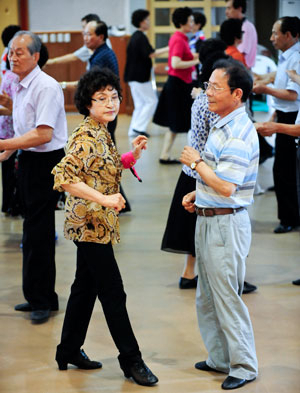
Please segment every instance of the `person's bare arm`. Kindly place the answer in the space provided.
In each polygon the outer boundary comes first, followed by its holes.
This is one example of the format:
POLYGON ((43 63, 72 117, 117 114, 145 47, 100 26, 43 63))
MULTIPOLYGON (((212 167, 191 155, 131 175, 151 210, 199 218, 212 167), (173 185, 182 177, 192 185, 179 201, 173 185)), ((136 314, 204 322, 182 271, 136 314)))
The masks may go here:
POLYGON ((193 60, 185 61, 181 59, 182 58, 176 56, 172 56, 171 60, 171 64, 173 69, 185 69, 193 66, 200 63, 199 62, 198 54, 194 54, 194 58, 193 60))
POLYGON ((0 140, 0 150, 10 150, 25 149, 37 146, 42 145, 51 141, 53 133, 53 128, 45 125, 41 125, 25 133, 24 135, 17 137, 4 140, 0 140))
POLYGON ((155 58, 164 54, 167 54, 169 50, 169 46, 157 49, 148 56, 151 58, 155 58))
POLYGON ((94 189, 89 186, 83 182, 68 184, 61 184, 64 190, 77 197, 98 203, 99 205, 111 208, 113 208, 117 211, 122 210, 125 206, 125 200, 120 193, 109 195, 105 195, 94 189))
MULTIPOLYGON (((234 193, 236 189, 236 185, 222 179, 218 177, 212 169, 202 160, 197 164, 195 169, 201 177, 206 184, 220 194, 226 197, 230 197, 234 193)), ((194 162, 201 157, 200 156, 199 152, 193 148, 189 146, 185 146, 183 152, 181 153, 180 160, 184 164, 190 166, 192 162, 194 162)))
POLYGON ((254 123, 254 125, 257 131, 263 136, 270 136, 274 134, 275 133, 280 133, 288 135, 295 137, 300 136, 300 124, 288 124, 272 122, 263 122, 261 123, 254 123))
POLYGON ((265 74, 253 74, 254 76, 254 81, 257 82, 267 85, 267 84, 272 83, 275 81, 276 73, 276 71, 265 74))
POLYGON ((253 87, 253 92, 257 94, 267 94, 280 99, 288 101, 293 101, 297 100, 298 94, 296 91, 292 90, 282 89, 278 89, 271 87, 265 85, 260 83, 255 83, 253 87))
POLYGON ((288 70, 286 71, 290 79, 294 82, 300 85, 300 74, 296 74, 298 73, 294 70, 288 70))
POLYGON ((46 65, 48 66, 56 64, 65 64, 77 61, 78 60, 79 60, 73 53, 69 53, 71 54, 68 54, 50 59, 47 61, 46 65))
POLYGON ((11 114, 12 112, 13 102, 10 96, 4 91, 0 95, 0 105, 2 105, 2 106, 10 111, 11 114))

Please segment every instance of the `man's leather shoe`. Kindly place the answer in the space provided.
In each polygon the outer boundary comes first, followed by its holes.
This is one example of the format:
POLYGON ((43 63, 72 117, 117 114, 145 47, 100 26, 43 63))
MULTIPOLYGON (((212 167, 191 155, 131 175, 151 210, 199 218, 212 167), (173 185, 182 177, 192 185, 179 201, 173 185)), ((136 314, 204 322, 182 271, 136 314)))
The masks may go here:
POLYGON ((196 276, 192 279, 188 279, 183 277, 180 278, 179 283, 179 288, 182 289, 187 289, 196 288, 197 286, 198 276, 196 276))
POLYGON ((220 371, 210 367, 210 366, 207 365, 206 361, 201 361, 196 363, 195 364, 195 368, 202 371, 207 371, 220 372, 220 371))
POLYGON ((68 363, 69 363, 79 368, 79 369, 83 369, 87 370, 96 369, 102 368, 102 363, 97 361, 93 361, 88 358, 83 349, 80 349, 79 353, 75 356, 67 360, 61 360, 57 355, 56 358, 56 362, 57 360, 59 370, 67 370, 68 368, 68 363))
POLYGON ((292 281, 292 284, 296 285, 300 285, 300 279, 299 279, 292 281))
POLYGON ((280 234, 285 233, 291 232, 294 228, 294 226, 285 225, 281 224, 280 224, 274 229, 274 233, 280 234))
POLYGON ((250 382, 254 381, 256 379, 254 378, 250 380, 242 379, 230 376, 228 376, 224 381, 222 384, 222 388, 225 390, 230 390, 239 388, 250 382))
MULTIPOLYGON (((26 303, 18 304, 13 308, 17 311, 26 312, 33 311, 31 306, 28 302, 26 303)), ((57 304, 53 306, 51 306, 51 311, 58 311, 58 306, 57 304)))
POLYGON ((48 309, 44 310, 33 310, 30 315, 30 317, 33 323, 40 324, 46 322, 49 318, 50 314, 50 310, 48 309))
POLYGON ((151 371, 147 366, 142 359, 138 361, 129 366, 121 365, 125 377, 128 378, 132 377, 135 382, 140 385, 147 386, 151 386, 157 383, 158 379, 151 371))
POLYGON ((245 281, 244 282, 243 294, 247 294, 252 292, 256 290, 257 288, 256 286, 245 281))

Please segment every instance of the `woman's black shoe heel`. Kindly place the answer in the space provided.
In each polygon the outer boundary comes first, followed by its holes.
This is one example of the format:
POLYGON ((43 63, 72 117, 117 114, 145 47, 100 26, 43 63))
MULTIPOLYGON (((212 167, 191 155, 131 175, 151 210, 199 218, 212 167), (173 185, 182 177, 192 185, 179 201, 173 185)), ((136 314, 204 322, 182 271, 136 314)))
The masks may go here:
POLYGON ((102 367, 102 363, 97 361, 93 361, 88 358, 83 349, 80 349, 80 350, 77 355, 71 358, 66 361, 66 360, 61 361, 56 358, 59 370, 67 370, 68 368, 68 363, 69 363, 81 369, 89 370, 94 369, 98 369, 102 367))
POLYGON ((59 370, 67 370, 68 368, 68 363, 63 362, 59 362, 57 361, 58 366, 59 370))
POLYGON ((129 366, 121 365, 121 369, 122 369, 126 378, 133 378, 133 379, 137 384, 145 386, 151 386, 157 383, 158 379, 151 371, 142 360, 136 362, 129 366))

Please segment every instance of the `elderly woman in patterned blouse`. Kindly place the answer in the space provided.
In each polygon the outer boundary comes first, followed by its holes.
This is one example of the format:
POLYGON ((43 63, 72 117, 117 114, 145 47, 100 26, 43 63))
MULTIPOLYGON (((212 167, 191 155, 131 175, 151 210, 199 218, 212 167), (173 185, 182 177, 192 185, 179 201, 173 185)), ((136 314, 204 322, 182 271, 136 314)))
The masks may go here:
POLYGON ((136 383, 147 386, 154 385, 158 380, 144 363, 128 317, 126 306, 126 298, 120 273, 114 255, 112 245, 120 241, 119 231, 118 212, 124 207, 125 201, 119 191, 122 169, 132 167, 141 154, 142 150, 146 148, 147 140, 146 136, 139 136, 132 141, 134 151, 124 154, 120 157, 107 129, 107 123, 114 120, 118 113, 121 98, 119 79, 109 69, 95 69, 83 75, 79 82, 75 97, 76 106, 85 119, 73 132, 68 143, 66 155, 53 170, 55 177, 55 189, 69 193, 66 203, 65 237, 74 241, 77 248, 77 268, 75 280, 72 286, 63 326, 61 341, 57 348, 56 359, 60 370, 66 370, 69 363, 83 369, 95 369, 103 367, 100 362, 91 361, 81 348, 84 342, 96 298, 100 300, 111 335, 119 352, 118 360, 126 378, 132 377, 136 383))

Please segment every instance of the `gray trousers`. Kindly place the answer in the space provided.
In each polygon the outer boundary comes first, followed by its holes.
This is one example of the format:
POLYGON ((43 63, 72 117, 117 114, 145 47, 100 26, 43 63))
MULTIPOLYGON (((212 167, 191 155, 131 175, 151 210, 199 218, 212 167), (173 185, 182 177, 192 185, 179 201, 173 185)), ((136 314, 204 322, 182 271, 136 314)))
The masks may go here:
POLYGON ((220 215, 212 217, 197 216, 195 237, 196 259, 198 270, 198 285, 196 295, 196 304, 199 327, 203 340, 208 352, 207 364, 211 367, 237 378, 250 380, 257 376, 258 368, 255 347, 254 336, 248 310, 241 297, 245 274, 245 262, 249 251, 251 240, 251 226, 248 211, 244 210, 234 214, 220 215))

